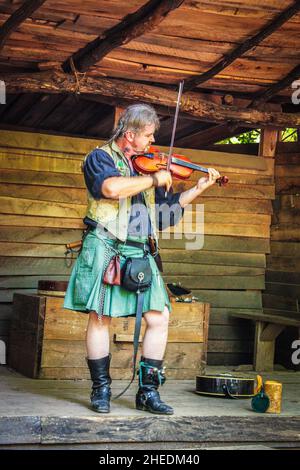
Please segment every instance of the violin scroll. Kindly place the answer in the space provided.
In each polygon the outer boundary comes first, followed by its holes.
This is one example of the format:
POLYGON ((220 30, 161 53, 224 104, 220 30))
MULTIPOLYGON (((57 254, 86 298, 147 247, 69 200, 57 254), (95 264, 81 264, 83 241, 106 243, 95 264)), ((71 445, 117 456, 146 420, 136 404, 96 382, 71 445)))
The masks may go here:
POLYGON ((216 180, 216 182, 220 188, 221 187, 227 185, 228 181, 229 183, 229 178, 226 176, 222 176, 216 180))

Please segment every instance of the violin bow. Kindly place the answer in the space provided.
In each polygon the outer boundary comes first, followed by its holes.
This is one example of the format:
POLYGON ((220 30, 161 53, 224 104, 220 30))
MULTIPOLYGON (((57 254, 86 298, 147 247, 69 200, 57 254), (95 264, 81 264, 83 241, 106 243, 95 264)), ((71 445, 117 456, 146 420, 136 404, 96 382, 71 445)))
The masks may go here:
MULTIPOLYGON (((180 105, 183 89, 184 81, 181 81, 179 85, 179 89, 177 99, 176 108, 174 118, 172 133, 170 145, 169 150, 167 165, 167 171, 170 171, 171 162, 174 143, 176 130, 178 117, 180 105)), ((165 192, 165 197, 167 197, 167 189, 165 192)))

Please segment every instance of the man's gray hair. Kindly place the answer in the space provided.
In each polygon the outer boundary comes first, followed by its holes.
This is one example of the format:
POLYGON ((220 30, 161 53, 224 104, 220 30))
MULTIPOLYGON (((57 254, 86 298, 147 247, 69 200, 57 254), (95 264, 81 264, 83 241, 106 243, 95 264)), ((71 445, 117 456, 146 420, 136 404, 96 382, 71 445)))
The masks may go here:
POLYGON ((159 126, 159 119, 154 108, 149 105, 145 104, 135 104, 127 107, 120 117, 117 126, 114 130, 112 135, 110 141, 114 140, 124 135, 127 130, 132 130, 130 131, 137 132, 142 131, 145 127, 147 125, 155 124, 155 130, 158 130, 159 126))

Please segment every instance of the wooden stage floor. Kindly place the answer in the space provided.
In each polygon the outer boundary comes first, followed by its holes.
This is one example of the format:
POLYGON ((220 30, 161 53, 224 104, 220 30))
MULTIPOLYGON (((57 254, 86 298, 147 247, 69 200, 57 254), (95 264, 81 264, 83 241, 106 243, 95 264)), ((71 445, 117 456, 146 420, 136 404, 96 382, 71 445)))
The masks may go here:
MULTIPOLYGON (((251 410, 251 399, 234 400, 201 396, 195 393, 195 381, 185 380, 168 380, 161 390, 162 399, 174 407, 176 413, 172 416, 159 416, 136 410, 134 406, 136 384, 133 384, 123 397, 112 402, 111 413, 104 415, 98 414, 89 409, 90 382, 86 380, 39 380, 27 378, 1 365, 0 370, 0 448, 14 447, 65 448, 71 447, 86 448, 136 448, 201 448, 233 445, 238 446, 285 448, 300 448, 300 372, 282 370, 263 374, 264 380, 271 379, 283 382, 283 394, 282 411, 281 415, 256 413, 251 410)), ((125 388, 127 381, 113 381, 113 395, 125 388)), ((223 367, 209 367, 207 373, 233 372, 223 367)), ((255 376, 256 372, 248 371, 242 375, 255 376)))

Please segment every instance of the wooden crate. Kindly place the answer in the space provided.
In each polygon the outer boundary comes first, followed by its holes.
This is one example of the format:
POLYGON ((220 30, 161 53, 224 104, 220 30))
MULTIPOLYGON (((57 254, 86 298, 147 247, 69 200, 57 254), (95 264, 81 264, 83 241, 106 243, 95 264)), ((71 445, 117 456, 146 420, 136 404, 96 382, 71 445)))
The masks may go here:
MULTIPOLYGON (((74 379, 89 378, 89 374, 85 360, 86 353, 85 344, 85 333, 88 319, 88 315, 78 312, 62 309, 63 298, 38 295, 14 294, 13 316, 10 333, 9 352, 8 358, 9 366, 25 375, 33 378, 56 379, 74 379)), ((196 375, 205 371, 207 348, 209 309, 209 303, 172 303, 172 312, 170 318, 169 333, 165 361, 168 378, 179 379, 193 379, 196 375)), ((111 351, 112 355, 111 372, 113 379, 129 379, 132 373, 133 335, 135 318, 130 317, 113 319, 111 327, 111 351)), ((143 323, 141 333, 141 341, 145 327, 143 323)))

